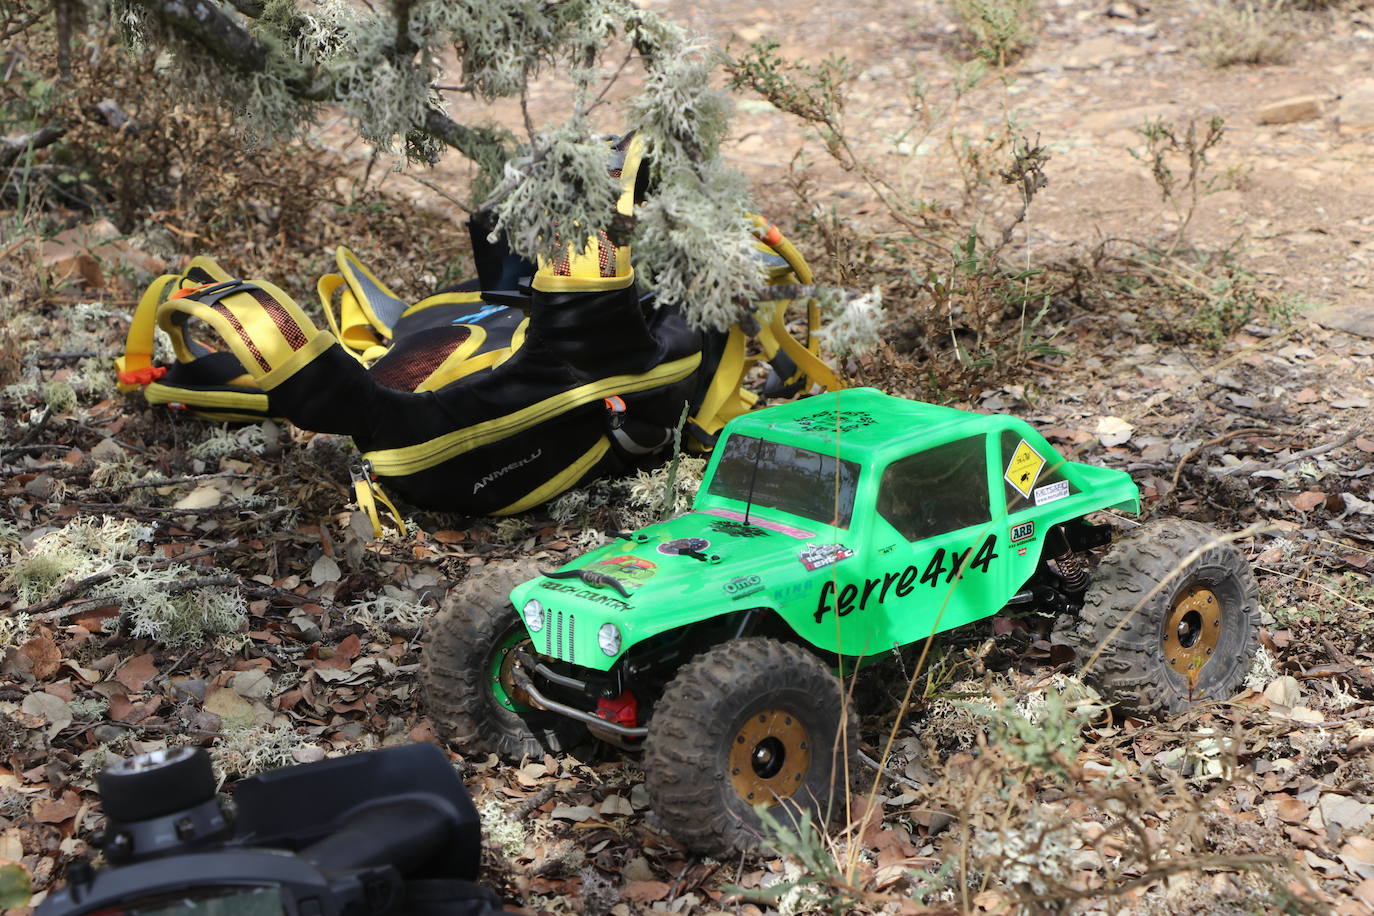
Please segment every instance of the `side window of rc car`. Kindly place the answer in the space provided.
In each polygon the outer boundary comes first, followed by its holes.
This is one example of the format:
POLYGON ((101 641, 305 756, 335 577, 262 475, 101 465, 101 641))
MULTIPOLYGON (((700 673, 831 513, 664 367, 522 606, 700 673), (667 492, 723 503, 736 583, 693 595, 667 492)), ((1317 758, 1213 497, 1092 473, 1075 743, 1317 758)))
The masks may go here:
POLYGON ((985 440, 983 436, 975 436, 932 448, 893 462, 884 472, 877 503, 878 513, 907 539, 914 542, 959 529, 988 522, 990 517, 985 440))
POLYGON ((1078 488, 1060 472, 1066 460, 1053 449, 1031 443, 1015 430, 1003 430, 1000 438, 1001 462, 1008 514, 1047 504, 1080 492, 1078 488))

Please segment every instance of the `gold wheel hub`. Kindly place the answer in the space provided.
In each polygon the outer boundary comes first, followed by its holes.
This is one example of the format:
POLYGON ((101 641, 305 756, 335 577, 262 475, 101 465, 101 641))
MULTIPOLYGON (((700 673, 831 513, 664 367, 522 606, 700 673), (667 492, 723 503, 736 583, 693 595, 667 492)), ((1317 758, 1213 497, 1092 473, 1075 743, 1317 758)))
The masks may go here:
POLYGON ((529 695, 515 683, 512 672, 517 663, 516 649, 529 648, 530 644, 527 640, 503 650, 504 656, 500 667, 498 676, 500 685, 512 702, 524 706, 532 706, 529 695))
POLYGON ((765 709, 752 714, 739 728, 731 743, 729 763, 732 786, 746 804, 769 803, 789 798, 801 788, 811 757, 811 741, 806 729, 795 715, 778 709, 765 709))
POLYGON ((1188 681, 1190 687, 1196 687, 1202 671, 1216 650, 1221 632, 1221 603, 1210 589, 1200 586, 1193 586, 1180 593, 1175 600, 1164 626, 1162 636, 1162 648, 1166 661, 1173 670, 1188 681))

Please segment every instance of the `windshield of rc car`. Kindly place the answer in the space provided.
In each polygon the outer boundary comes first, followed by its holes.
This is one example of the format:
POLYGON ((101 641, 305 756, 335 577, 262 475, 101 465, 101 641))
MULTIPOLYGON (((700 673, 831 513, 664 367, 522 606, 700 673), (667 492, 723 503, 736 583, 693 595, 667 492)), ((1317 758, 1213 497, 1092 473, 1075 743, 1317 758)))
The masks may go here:
POLYGON ((860 469, 858 464, 799 447, 734 434, 728 437, 708 490, 710 495, 738 500, 756 507, 766 507, 842 528, 849 527, 860 469))

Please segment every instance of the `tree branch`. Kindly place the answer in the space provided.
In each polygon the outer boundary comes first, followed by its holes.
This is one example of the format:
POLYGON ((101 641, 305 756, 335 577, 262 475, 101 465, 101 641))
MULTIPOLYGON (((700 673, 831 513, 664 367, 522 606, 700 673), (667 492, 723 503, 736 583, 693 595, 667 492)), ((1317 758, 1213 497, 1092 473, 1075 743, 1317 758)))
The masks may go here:
MULTIPOLYGON (((245 73, 262 72, 268 65, 268 53, 265 46, 240 26, 210 0, 134 0, 187 39, 206 48, 228 66, 245 73)), ((488 132, 458 124, 436 108, 426 111, 425 122, 415 128, 431 135, 474 161, 480 161, 480 149, 489 146, 492 138, 488 132)), ((409 1, 397 0, 397 53, 413 54, 415 48, 408 35, 409 1)), ((288 81, 287 88, 297 98, 313 101, 325 101, 332 97, 332 89, 323 91, 288 81)), ((262 0, 228 0, 244 15, 256 18, 262 13, 262 0)))
POLYGON ((493 139, 489 132, 459 124, 437 109, 431 108, 426 111, 425 122, 420 128, 474 161, 480 161, 479 149, 488 145, 493 139))
POLYGON ((0 168, 6 168, 31 149, 36 150, 52 144, 65 135, 65 128, 47 125, 32 133, 11 139, 0 141, 0 168))
POLYGON ((256 19, 262 16, 265 10, 265 4, 260 0, 228 0, 240 13, 250 18, 256 19))
POLYGON ((211 51, 228 66, 246 73, 261 72, 267 65, 267 48, 235 22, 221 9, 209 0, 135 0, 142 6, 166 24, 184 36, 211 51))

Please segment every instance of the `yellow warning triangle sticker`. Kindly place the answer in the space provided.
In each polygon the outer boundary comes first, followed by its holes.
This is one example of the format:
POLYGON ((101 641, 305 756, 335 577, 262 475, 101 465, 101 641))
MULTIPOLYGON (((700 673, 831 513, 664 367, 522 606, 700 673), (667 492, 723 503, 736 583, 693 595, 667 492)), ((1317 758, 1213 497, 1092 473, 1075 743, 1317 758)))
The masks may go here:
POLYGON ((1029 498, 1046 460, 1025 440, 1021 440, 1011 456, 1005 475, 1006 481, 1024 497, 1029 498))

